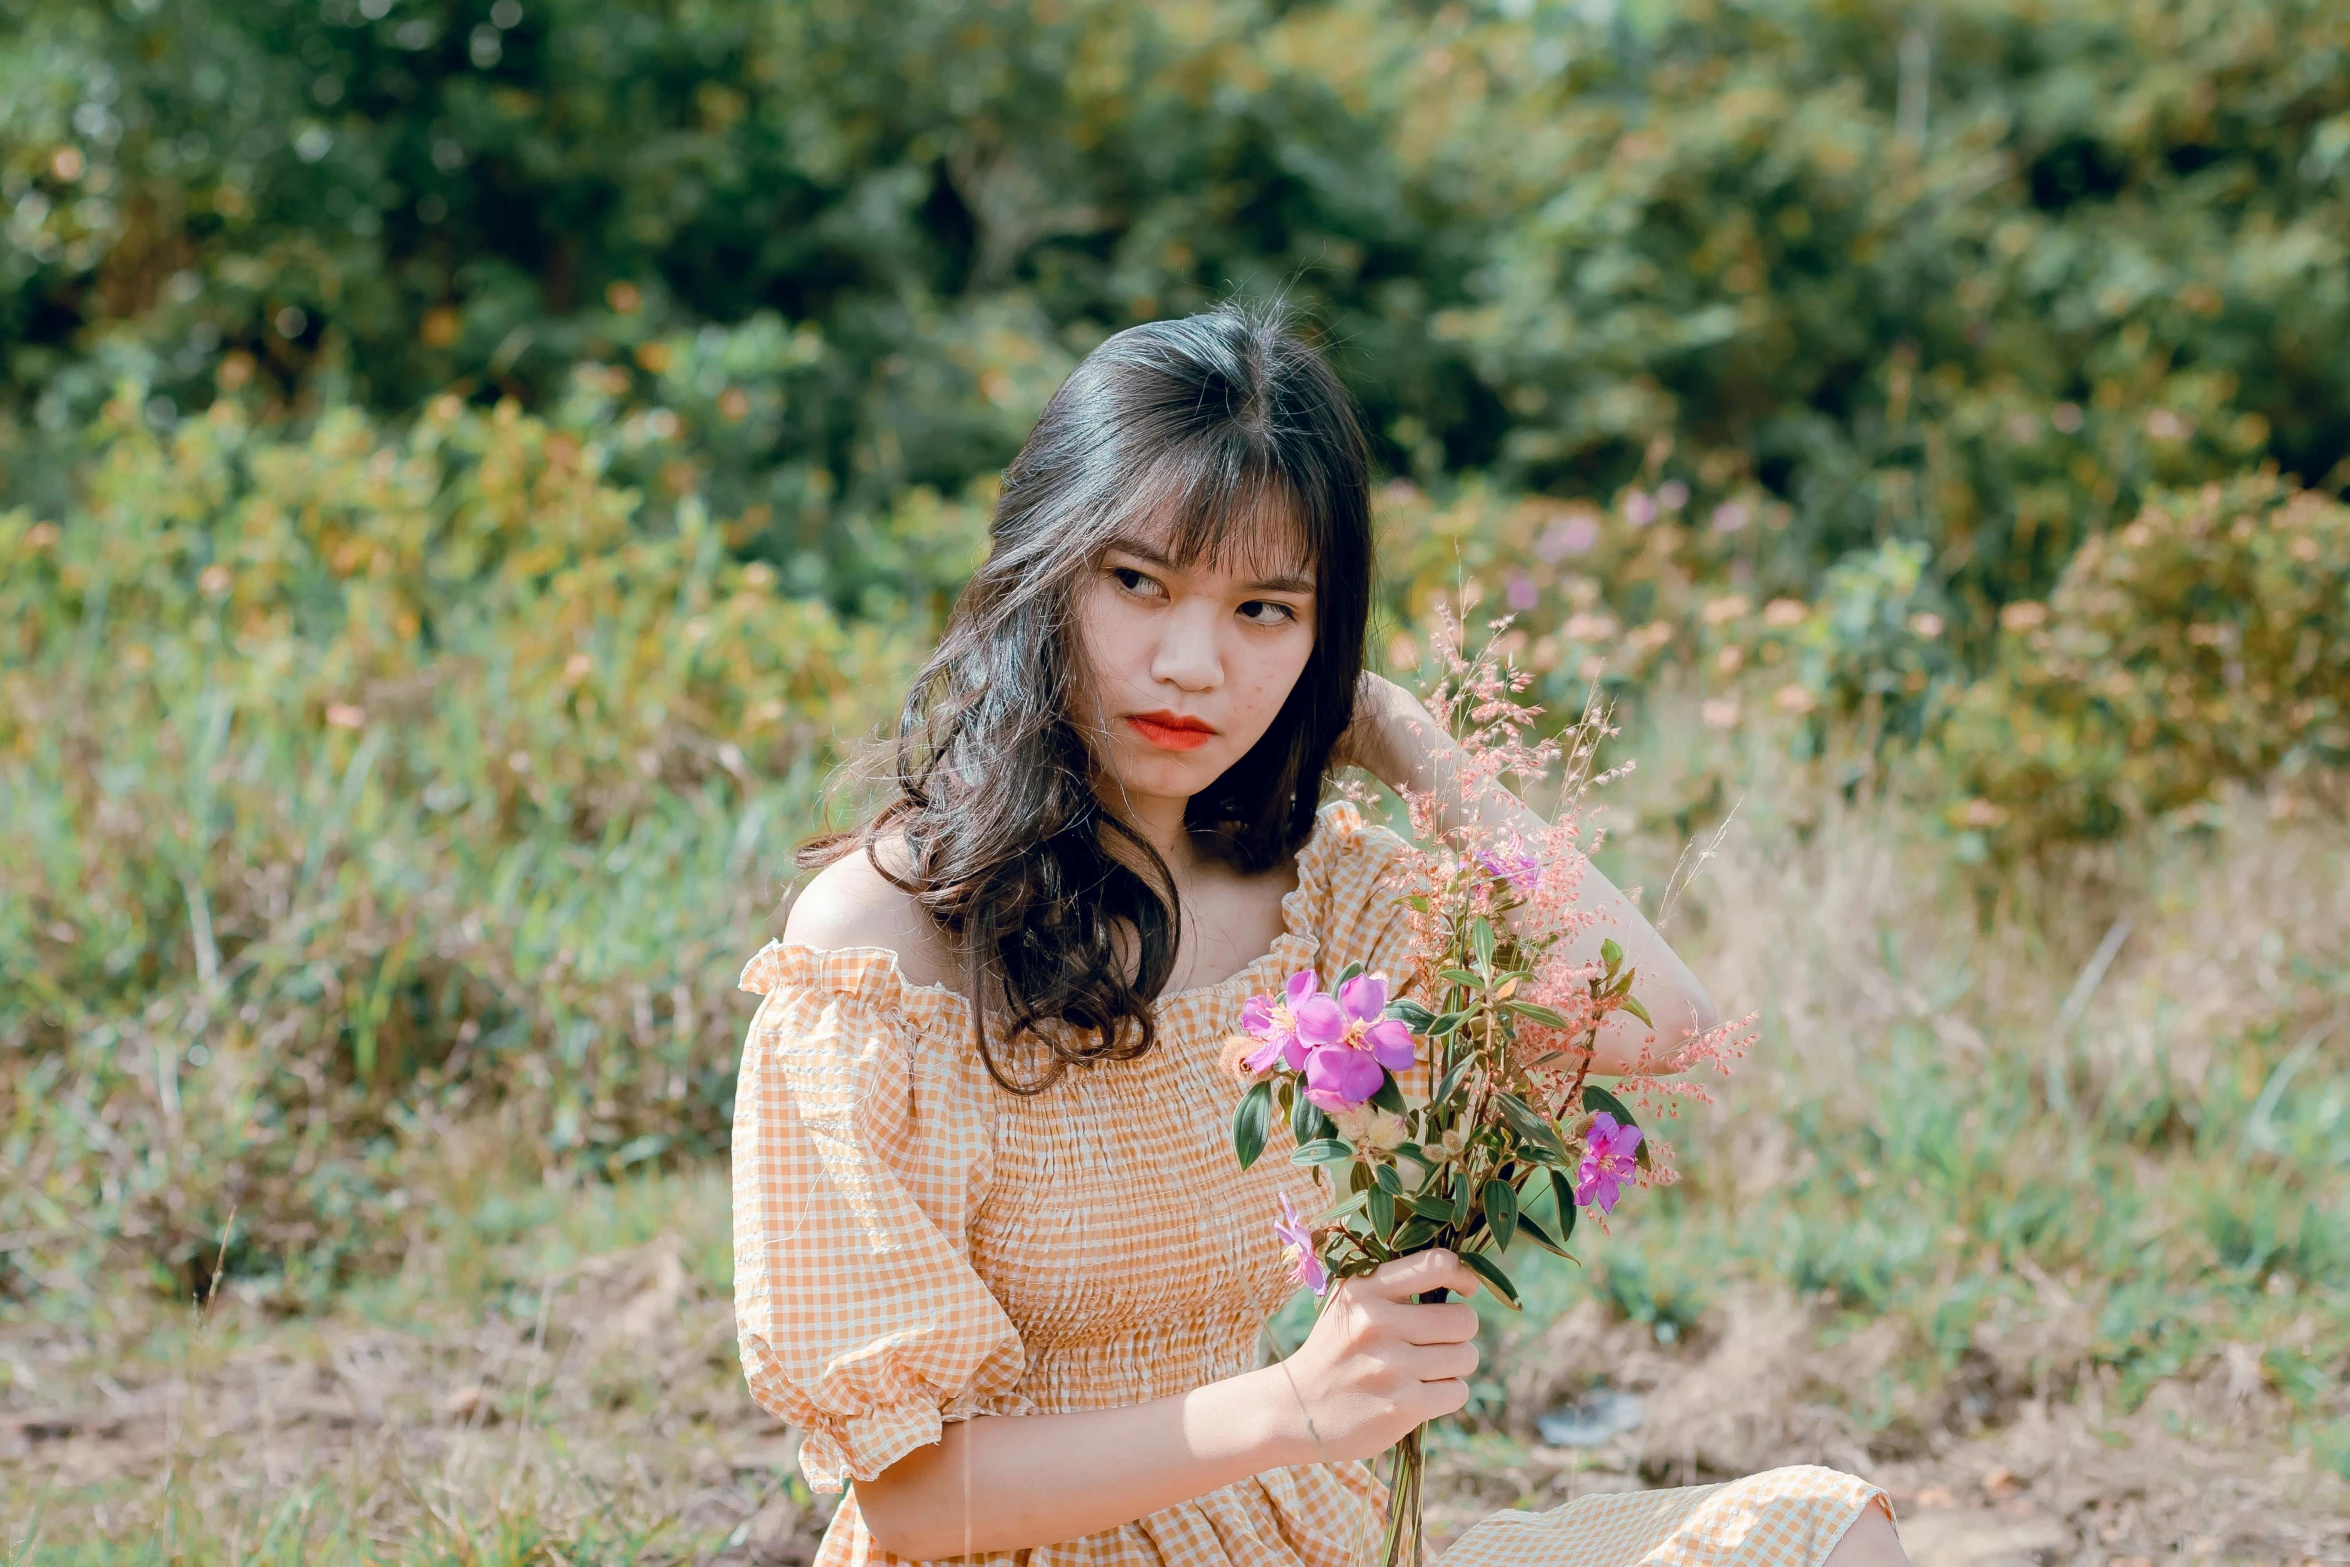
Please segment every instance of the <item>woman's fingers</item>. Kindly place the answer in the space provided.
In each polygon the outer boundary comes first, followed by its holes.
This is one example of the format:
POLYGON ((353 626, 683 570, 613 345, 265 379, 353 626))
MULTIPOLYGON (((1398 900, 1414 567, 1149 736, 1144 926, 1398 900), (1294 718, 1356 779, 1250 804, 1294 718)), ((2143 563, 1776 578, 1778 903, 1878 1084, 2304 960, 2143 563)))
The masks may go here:
POLYGON ((1441 1288, 1463 1296, 1473 1294, 1479 1286, 1478 1278, 1451 1251, 1440 1249, 1417 1253, 1382 1264, 1368 1279, 1376 1297, 1401 1303, 1412 1301, 1424 1293, 1441 1288))
POLYGON ((1472 1342, 1463 1341, 1422 1346, 1414 1351, 1410 1368, 1421 1382, 1464 1381, 1477 1370, 1481 1358, 1477 1346, 1472 1342))
POLYGON ((1441 1304, 1404 1306, 1398 1327, 1405 1341, 1417 1345, 1445 1345, 1469 1342, 1477 1336, 1480 1325, 1475 1308, 1464 1302, 1450 1302, 1441 1304))

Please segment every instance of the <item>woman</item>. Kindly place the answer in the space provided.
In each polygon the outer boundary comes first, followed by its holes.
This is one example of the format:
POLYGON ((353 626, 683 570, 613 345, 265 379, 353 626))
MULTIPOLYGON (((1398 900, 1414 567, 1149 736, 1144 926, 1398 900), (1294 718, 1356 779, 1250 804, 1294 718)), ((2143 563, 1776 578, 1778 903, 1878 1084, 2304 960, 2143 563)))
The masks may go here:
MULTIPOLYGON (((1284 1191, 1310 1205, 1314 1177, 1276 1156, 1241 1172, 1227 1142, 1237 1086, 1215 1063, 1247 1000, 1299 967, 1409 969, 1383 872, 1402 843, 1343 804, 1316 811, 1327 773, 1345 763, 1464 808, 1534 815, 1512 798, 1450 799, 1455 749, 1405 693, 1361 668, 1372 575, 1365 448, 1348 397, 1309 348, 1277 325, 1227 311, 1119 333, 1076 368, 1007 472, 991 547, 904 711, 893 800, 860 834, 811 846, 803 863, 822 866, 742 983, 765 996, 743 1054, 733 1155, 737 1317, 747 1378, 760 1404, 805 1432, 802 1471, 822 1491, 855 1484, 828 1531, 819 1566, 1014 1554, 1052 1566, 1361 1567, 1377 1558, 1381 1488, 1365 1464, 1420 1422, 1461 1409, 1478 1359, 1474 1308, 1417 1297, 1477 1284, 1451 1254, 1420 1254, 1340 1286, 1295 1355, 1258 1368, 1259 1329, 1291 1288, 1268 1226, 1284 1191)), ((1714 1561, 1865 1567, 1902 1561, 1879 1492, 1852 1478, 1811 1468, 1694 1490, 1589 1498, 1545 1515, 1499 1514, 1455 1543, 1451 1567, 1714 1561)), ((1659 1032, 1677 1039, 1714 1021, 1702 987, 1613 886, 1586 870, 1584 892, 1635 965, 1659 1032)), ((1651 1041, 1620 1012, 1600 1039, 1598 1069, 1621 1068, 1651 1041)))

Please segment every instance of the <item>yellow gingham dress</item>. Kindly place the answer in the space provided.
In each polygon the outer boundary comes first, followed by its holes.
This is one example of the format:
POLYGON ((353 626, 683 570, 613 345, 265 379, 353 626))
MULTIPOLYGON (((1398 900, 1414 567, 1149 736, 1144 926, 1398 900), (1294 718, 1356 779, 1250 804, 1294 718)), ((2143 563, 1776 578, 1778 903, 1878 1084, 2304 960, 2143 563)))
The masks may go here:
MULTIPOLYGON (((1384 874, 1402 842, 1342 802, 1326 808, 1298 859, 1300 885, 1283 900, 1284 932, 1266 954, 1226 980, 1161 998, 1156 1048, 1135 1060, 1072 1070, 1045 1094, 1020 1098, 993 1085, 972 1046, 966 1004, 946 988, 909 984, 888 951, 768 945, 747 964, 741 986, 765 995, 745 1043, 735 1117, 732 1186, 738 1336, 750 1389, 761 1406, 802 1431, 801 1471, 820 1492, 874 1476, 960 1418, 1123 1407, 1250 1370, 1264 1321, 1292 1291, 1271 1226, 1283 1189, 1310 1212, 1314 1179, 1274 1147, 1247 1173, 1232 1159, 1228 1130, 1239 1087, 1216 1062, 1248 996, 1311 964, 1331 976, 1354 959, 1401 977, 1411 964, 1384 874)), ((1716 1567, 1811 1567, 1878 1492, 1854 1478, 1818 1469, 1787 1469, 1725 1485, 1590 1497, 1543 1514, 1501 1513, 1472 1528, 1444 1555, 1444 1567, 1716 1567)), ((1359 1567, 1378 1557, 1383 1487, 1366 1465, 1348 1462, 1276 1469, 1117 1528, 1058 1545, 984 1559, 1017 1567, 1359 1567)), ((851 1494, 829 1528, 816 1567, 858 1567, 893 1559, 873 1543, 851 1494)))

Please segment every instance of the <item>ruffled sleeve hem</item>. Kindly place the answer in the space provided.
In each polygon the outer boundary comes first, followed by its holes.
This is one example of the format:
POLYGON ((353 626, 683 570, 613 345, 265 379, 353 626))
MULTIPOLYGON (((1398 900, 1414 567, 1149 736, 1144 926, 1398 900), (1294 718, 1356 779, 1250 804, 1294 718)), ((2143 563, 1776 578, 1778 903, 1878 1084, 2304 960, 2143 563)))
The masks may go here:
POLYGON ((876 947, 820 949, 773 940, 748 960, 737 985, 744 991, 764 995, 792 989, 839 996, 905 1019, 916 1038, 943 1029, 959 1040, 969 1028, 969 1011, 963 997, 943 985, 915 985, 904 976, 895 952, 876 947))
POLYGON ((807 1432, 798 1457, 802 1475, 813 1491, 837 1494, 852 1480, 871 1481, 908 1454, 942 1439, 944 1421, 939 1409, 926 1401, 913 1400, 848 1419, 827 1422, 807 1432))

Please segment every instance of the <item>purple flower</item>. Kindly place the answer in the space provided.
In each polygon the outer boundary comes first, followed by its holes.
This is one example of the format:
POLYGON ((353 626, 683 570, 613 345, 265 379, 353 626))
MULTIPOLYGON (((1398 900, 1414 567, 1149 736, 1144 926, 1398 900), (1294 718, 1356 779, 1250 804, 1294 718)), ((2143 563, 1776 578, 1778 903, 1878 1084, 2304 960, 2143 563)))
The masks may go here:
POLYGON ((1619 1198, 1621 1185, 1633 1179, 1636 1167, 1635 1155, 1644 1135, 1637 1126, 1620 1125, 1609 1112, 1595 1114, 1588 1136, 1586 1156, 1579 1169, 1574 1196, 1578 1205, 1595 1207, 1603 1214, 1611 1213, 1619 1198))
POLYGON ((1275 1235, 1284 1245, 1285 1253, 1292 1266, 1292 1281, 1319 1296, 1327 1292, 1331 1281, 1328 1270, 1316 1249, 1313 1233, 1297 1213, 1288 1195, 1280 1194, 1281 1215, 1275 1222, 1275 1235))
POLYGON ((1742 530, 1751 519, 1750 509, 1739 501, 1724 502, 1714 510, 1712 517, 1712 527, 1719 532, 1728 533, 1742 530))
POLYGON ((1656 492, 1657 503, 1666 511, 1679 511, 1687 502, 1690 495, 1689 485, 1678 479, 1672 479, 1664 482, 1656 492))
POLYGON ((1540 886, 1542 875, 1542 864, 1538 857, 1520 848, 1507 853, 1480 851, 1474 856, 1475 862, 1490 875, 1502 879, 1522 895, 1529 895, 1540 886))
POLYGON ((1633 490, 1624 498, 1623 509, 1627 522, 1636 527, 1645 526, 1656 518, 1658 508, 1655 499, 1642 490, 1633 490))
POLYGON ((1385 1079, 1379 1063, 1370 1052, 1345 1045, 1333 1045, 1315 1049, 1308 1054, 1305 1067, 1305 1098, 1329 1114, 1353 1109, 1368 1101, 1380 1089, 1385 1079))
POLYGON ((1312 1000, 1329 998, 1318 996, 1318 976, 1311 968, 1292 975, 1281 997, 1261 994, 1250 997, 1244 1006, 1242 1020, 1245 1031, 1262 1042, 1258 1048, 1242 1058, 1242 1064, 1250 1074, 1263 1073, 1279 1063, 1294 1071, 1303 1067, 1310 1046, 1307 1038, 1301 1038, 1297 1011, 1312 1000))
POLYGON ((1336 997, 1318 990, 1316 973, 1308 969, 1290 978, 1281 997, 1256 995, 1243 1008, 1243 1025, 1259 1045, 1241 1058, 1241 1067, 1254 1076, 1279 1065, 1303 1074, 1306 1099, 1331 1114, 1361 1106, 1381 1089, 1385 1071, 1403 1072, 1415 1063, 1417 1050, 1407 1024, 1384 1017, 1389 985, 1383 974, 1358 975, 1342 983, 1336 997))
POLYGON ((1531 576, 1523 571, 1509 573, 1506 583, 1506 598, 1512 610, 1522 612, 1533 610, 1539 601, 1539 586, 1531 576))

